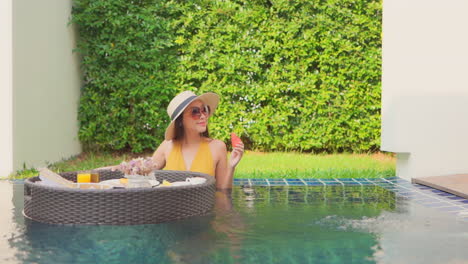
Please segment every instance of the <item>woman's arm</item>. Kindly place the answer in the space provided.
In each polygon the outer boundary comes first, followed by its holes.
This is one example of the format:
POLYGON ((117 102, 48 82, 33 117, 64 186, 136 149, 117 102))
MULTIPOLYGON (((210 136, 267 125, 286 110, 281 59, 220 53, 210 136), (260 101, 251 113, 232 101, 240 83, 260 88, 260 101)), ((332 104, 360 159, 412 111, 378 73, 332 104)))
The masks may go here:
POLYGON ((215 148, 218 159, 215 170, 216 184, 217 189, 232 189, 233 176, 235 171, 235 168, 240 161, 243 155, 243 147, 244 147, 242 143, 236 146, 233 150, 231 154, 231 158, 229 162, 227 160, 227 149, 225 143, 216 139, 216 144, 215 148))
POLYGON ((166 155, 167 151, 171 148, 172 144, 172 141, 168 141, 166 140, 164 141, 163 141, 154 153, 152 157, 153 161, 156 165, 155 164, 155 169, 162 169, 165 167, 166 161, 166 155))
MULTIPOLYGON (((158 148, 154 153, 152 157, 152 159, 155 164, 154 169, 158 170, 164 168, 165 164, 165 154, 168 149, 173 145, 170 141, 163 141, 158 148)), ((102 167, 94 169, 95 170, 117 170, 119 166, 120 165, 112 165, 110 166, 102 167)))

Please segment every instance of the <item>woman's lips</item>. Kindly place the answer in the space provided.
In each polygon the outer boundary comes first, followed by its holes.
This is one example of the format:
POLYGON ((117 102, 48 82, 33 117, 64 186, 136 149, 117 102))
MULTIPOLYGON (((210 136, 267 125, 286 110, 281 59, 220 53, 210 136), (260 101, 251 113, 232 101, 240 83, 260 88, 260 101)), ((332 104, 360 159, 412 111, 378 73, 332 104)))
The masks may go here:
POLYGON ((206 122, 200 122, 202 123, 198 123, 198 125, 205 126, 206 126, 206 122))

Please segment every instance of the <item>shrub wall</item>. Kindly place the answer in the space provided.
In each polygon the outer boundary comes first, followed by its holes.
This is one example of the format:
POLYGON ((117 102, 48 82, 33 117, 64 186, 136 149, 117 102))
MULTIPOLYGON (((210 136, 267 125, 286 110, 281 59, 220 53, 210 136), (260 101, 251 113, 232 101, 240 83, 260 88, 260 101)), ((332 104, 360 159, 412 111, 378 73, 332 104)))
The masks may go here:
POLYGON ((148 148, 153 149, 161 142, 168 119, 165 110, 169 101, 178 91, 192 90, 198 93, 213 91, 221 95, 222 101, 209 127, 212 137, 227 140, 230 131, 238 132, 251 149, 268 150, 292 150, 322 152, 352 151, 357 152, 378 150, 380 142, 381 49, 381 1, 350 0, 304 1, 132 1, 76 0, 72 19, 79 26, 80 38, 78 51, 82 53, 85 79, 79 114, 81 124, 80 139, 89 145, 115 149, 129 148, 137 152, 148 148))
POLYGON ((171 27, 171 12, 161 1, 93 0, 75 0, 72 21, 78 25, 80 38, 77 50, 83 57, 82 67, 84 76, 84 86, 82 92, 79 111, 80 130, 79 138, 88 147, 112 149, 130 149, 137 153, 148 148, 155 148, 157 143, 163 138, 164 128, 169 119, 164 109, 176 91, 174 82, 178 59, 173 42, 174 33, 171 27))

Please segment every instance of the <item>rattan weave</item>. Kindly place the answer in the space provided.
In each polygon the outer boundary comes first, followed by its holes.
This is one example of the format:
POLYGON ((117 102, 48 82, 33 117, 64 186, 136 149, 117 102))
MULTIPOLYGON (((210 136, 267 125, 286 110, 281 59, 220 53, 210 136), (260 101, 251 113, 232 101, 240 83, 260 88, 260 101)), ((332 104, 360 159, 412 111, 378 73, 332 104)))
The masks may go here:
MULTIPOLYGON (((62 187, 52 187, 36 183, 40 177, 28 178, 25 183, 24 213, 26 217, 41 222, 55 224, 98 224, 121 225, 150 224, 159 223, 204 214, 210 211, 214 206, 215 182, 214 177, 204 174, 192 172, 160 170, 156 172, 156 177, 159 181, 166 180, 171 182, 184 180, 189 177, 203 177, 207 179, 206 183, 194 185, 171 187, 114 189, 99 190, 93 189, 78 189, 62 187)), ((103 170, 99 172, 101 181, 104 180, 122 178, 123 174, 117 171, 103 170)), ((77 172, 60 173, 64 178, 76 182, 77 172)))

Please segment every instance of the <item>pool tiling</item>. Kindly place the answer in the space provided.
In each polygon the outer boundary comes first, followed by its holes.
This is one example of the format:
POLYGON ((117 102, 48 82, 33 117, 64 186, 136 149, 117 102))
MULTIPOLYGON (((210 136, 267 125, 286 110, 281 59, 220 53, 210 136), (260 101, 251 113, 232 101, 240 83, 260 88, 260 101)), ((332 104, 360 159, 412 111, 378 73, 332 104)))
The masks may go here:
POLYGON ((320 179, 234 179, 234 185, 239 186, 313 186, 319 187, 334 186, 378 186, 393 192, 399 197, 413 201, 424 206, 432 208, 455 215, 460 220, 468 222, 468 199, 463 198, 449 193, 426 186, 418 184, 413 184, 407 180, 397 177, 389 177, 385 178, 354 178, 350 179, 346 178, 320 179))

